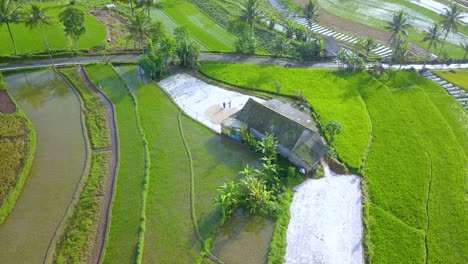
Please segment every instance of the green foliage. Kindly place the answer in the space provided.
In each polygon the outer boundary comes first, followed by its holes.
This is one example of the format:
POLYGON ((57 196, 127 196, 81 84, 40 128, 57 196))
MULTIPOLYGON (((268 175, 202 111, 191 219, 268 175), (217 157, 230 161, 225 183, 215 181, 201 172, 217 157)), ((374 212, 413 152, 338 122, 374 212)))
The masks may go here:
POLYGON ((328 134, 330 139, 330 142, 333 146, 333 144, 335 141, 335 136, 341 134, 342 130, 342 127, 340 123, 334 120, 332 120, 325 126, 325 130, 326 130, 328 134))
POLYGON ((176 53, 179 58, 180 66, 184 68, 195 68, 198 62, 197 62, 199 54, 199 48, 196 43, 190 40, 188 32, 186 27, 182 26, 175 29, 174 33, 177 42, 176 53))
POLYGON ((146 76, 147 76, 153 79, 160 79, 166 76, 170 73, 169 66, 172 61, 176 46, 175 40, 169 37, 164 38, 159 40, 161 41, 155 45, 150 41, 144 55, 142 55, 139 61, 139 64, 142 68, 146 76))
POLYGON ((240 190, 239 185, 231 181, 232 182, 222 184, 218 189, 219 196, 215 198, 215 205, 220 206, 223 218, 229 218, 237 209, 241 203, 243 199, 243 194, 240 190))
POLYGON ((129 33, 130 34, 126 37, 130 40, 134 40, 135 46, 137 42, 138 43, 140 49, 144 47, 144 43, 147 39, 151 38, 152 33, 152 26, 151 19, 143 13, 139 13, 130 19, 130 23, 127 25, 127 29, 129 33))
POLYGON ((98 87, 101 86, 104 93, 110 99, 114 106, 116 118, 119 141, 119 164, 117 177, 116 188, 111 216, 111 223, 103 263, 125 263, 134 262, 136 258, 136 248, 140 223, 140 217, 141 193, 145 167, 144 148, 143 143, 138 130, 132 97, 125 86, 115 73, 110 66, 102 65, 90 65, 85 67, 91 79, 98 87))
POLYGON ((280 264, 284 263, 284 256, 286 252, 286 235, 289 222, 290 218, 289 208, 292 201, 293 192, 290 189, 282 194, 278 195, 277 202, 277 208, 275 218, 276 218, 275 225, 269 249, 268 256, 268 263, 275 264, 280 264))
POLYGON ((85 14, 83 11, 72 6, 70 6, 63 11, 59 15, 60 22, 63 24, 64 28, 65 35, 69 36, 74 42, 76 51, 78 48, 78 41, 81 35, 86 34, 85 19, 85 14))
POLYGON ((20 6, 16 6, 11 0, 1 0, 0 5, 0 25, 5 24, 8 30, 9 35, 13 45, 15 54, 17 54, 18 53, 14 38, 11 31, 10 24, 18 23, 21 21, 22 17, 21 10, 20 6))

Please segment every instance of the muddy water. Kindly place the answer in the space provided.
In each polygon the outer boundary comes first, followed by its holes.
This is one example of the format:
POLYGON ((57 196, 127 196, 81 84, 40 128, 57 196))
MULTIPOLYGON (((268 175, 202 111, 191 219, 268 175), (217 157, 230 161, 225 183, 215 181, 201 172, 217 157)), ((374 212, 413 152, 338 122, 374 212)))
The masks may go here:
POLYGON ((268 248, 271 240, 273 229, 273 222, 260 216, 251 216, 247 213, 239 209, 230 219, 225 222, 214 241, 212 247, 211 252, 226 264, 257 263, 255 264, 267 263, 268 248))
POLYGON ((0 260, 1 264, 16 263, 42 263, 51 239, 65 212, 74 190, 83 170, 85 161, 85 145, 80 118, 80 106, 76 95, 67 85, 62 78, 50 70, 36 72, 16 74, 5 78, 9 91, 32 122, 37 135, 37 148, 36 157, 25 185, 13 211, 0 228, 0 260))

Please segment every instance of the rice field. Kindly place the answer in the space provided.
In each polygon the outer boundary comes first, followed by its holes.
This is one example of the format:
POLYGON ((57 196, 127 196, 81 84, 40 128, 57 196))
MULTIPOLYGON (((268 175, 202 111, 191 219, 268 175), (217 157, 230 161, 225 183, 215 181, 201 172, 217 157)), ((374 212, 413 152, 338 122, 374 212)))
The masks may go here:
MULTIPOLYGON (((186 26, 191 36, 199 42, 203 46, 210 51, 231 52, 235 51, 234 44, 236 37, 229 32, 203 13, 194 5, 190 1, 182 0, 168 1, 170 0, 163 0, 158 3, 164 13, 169 17, 179 26, 186 26)), ((159 19, 156 12, 153 12, 153 16, 159 19)))
POLYGON ((467 92, 468 92, 468 70, 465 70, 462 69, 458 70, 449 71, 445 70, 433 70, 432 72, 436 75, 445 80, 463 89, 467 92))
MULTIPOLYGON (((148 143, 151 162, 149 183, 147 196, 145 237, 143 252, 143 263, 162 262, 190 263, 202 259, 201 253, 203 249, 194 232, 190 211, 190 178, 188 161, 178 127, 177 116, 180 110, 157 85, 141 78, 135 66, 120 67, 119 72, 127 84, 134 92, 138 105, 138 114, 148 143)), ((205 239, 210 236, 217 226, 221 216, 217 208, 213 207, 213 200, 217 193, 217 187, 222 183, 236 179, 238 173, 246 164, 254 162, 258 159, 257 155, 235 142, 217 135, 188 117, 182 116, 182 126, 193 160, 195 180, 195 208, 200 235, 205 239)))
POLYGON ((136 258, 136 251, 140 221, 141 190, 143 182, 145 161, 143 143, 138 130, 138 122, 135 110, 135 106, 130 93, 124 84, 110 66, 97 64, 84 67, 97 87, 102 87, 102 90, 114 105, 116 118, 119 142, 119 161, 115 193, 112 206, 111 221, 103 263, 134 263, 136 258))
MULTIPOLYGON (((39 27, 31 31, 22 23, 20 24, 11 24, 10 27, 19 53, 23 53, 46 52, 46 48, 39 27)), ((52 26, 44 26, 44 32, 49 44, 51 50, 60 50, 67 49, 69 44, 58 18, 59 13, 66 7, 55 3, 50 4, 42 4, 40 5, 49 7, 46 14, 51 17, 52 26)), ((85 20, 86 34, 82 35, 78 42, 78 49, 88 49, 101 46, 104 42, 106 33, 103 25, 100 24, 95 18, 88 14, 85 14, 85 20)), ((6 25, 0 25, 0 39, 2 39, 2 45, 0 45, 0 55, 6 55, 13 54, 14 50, 6 25)), ((29 9, 29 5, 24 5, 23 10, 27 12, 29 9)))
MULTIPOLYGON (((361 142, 370 142, 368 151, 360 152, 363 162, 361 171, 365 179, 368 199, 365 205, 366 244, 368 260, 373 263, 463 263, 468 257, 468 243, 463 237, 468 231, 466 207, 466 182, 467 120, 465 111, 438 86, 420 76, 414 71, 390 72, 388 80, 380 81, 365 73, 334 73, 321 70, 291 69, 268 66, 204 63, 200 69, 205 75, 234 85, 267 91, 271 91, 272 76, 283 81, 283 93, 290 96, 293 88, 310 87, 303 92, 315 110, 319 110, 321 120, 324 121, 327 111, 335 111, 335 116, 343 125, 343 132, 337 139, 346 139, 362 137, 361 142), (350 94, 357 94, 356 102, 360 101, 362 114, 360 119, 344 115, 343 112, 356 112, 356 108, 351 110, 345 102, 336 100, 340 90, 350 94), (368 127, 367 133, 345 135, 347 122, 352 122, 359 127, 368 127), (335 97, 335 101, 319 93, 320 85, 335 97)), ((336 145, 338 155, 348 164, 347 158, 352 156, 342 156, 343 149, 336 145)))

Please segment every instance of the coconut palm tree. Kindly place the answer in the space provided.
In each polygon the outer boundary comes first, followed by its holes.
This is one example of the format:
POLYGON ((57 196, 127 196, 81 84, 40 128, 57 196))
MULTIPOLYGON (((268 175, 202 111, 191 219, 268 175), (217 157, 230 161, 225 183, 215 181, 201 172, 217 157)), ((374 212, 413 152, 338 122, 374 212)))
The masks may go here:
MULTIPOLYGON (((424 42, 428 42, 427 52, 426 56, 427 60, 429 57, 431 47, 437 48, 437 43, 440 43, 440 37, 442 32, 439 24, 436 23, 423 32, 425 37, 421 40, 424 42)), ((423 68, 425 67, 426 61, 425 62, 423 68)))
POLYGON ((309 0, 307 4, 304 6, 303 11, 304 14, 308 22, 309 27, 311 27, 311 24, 314 19, 317 15, 319 9, 318 2, 315 0, 309 0))
POLYGON ((367 39, 362 40, 359 44, 359 45, 366 53, 366 57, 368 57, 368 55, 370 52, 371 51, 377 47, 377 43, 375 42, 374 38, 370 37, 365 38, 367 39))
POLYGON ((15 6, 13 2, 10 0, 0 0, 0 25, 5 24, 6 24, 9 34, 10 37, 14 48, 15 54, 17 54, 17 48, 11 31, 10 24, 19 23, 21 20, 21 11, 20 6, 15 6))
POLYGON ((257 0, 248 0, 246 5, 243 9, 242 7, 242 12, 240 16, 239 17, 240 20, 248 23, 252 32, 253 29, 253 25, 254 23, 258 18, 260 14, 259 5, 259 1, 257 0))
POLYGON ((463 60, 466 60, 467 59, 468 49, 468 38, 465 38, 463 42, 460 42, 461 47, 463 48, 465 52, 464 55, 463 60))
POLYGON ((389 40, 389 44, 390 42, 393 48, 394 46, 395 48, 397 40, 403 35, 404 36, 408 36, 408 32, 407 31, 411 26, 411 25, 408 21, 408 20, 407 16, 403 10, 400 10, 393 15, 392 21, 388 21, 386 26, 384 28, 390 31, 391 32, 391 36, 389 40))
POLYGON ((296 23, 295 25, 294 21, 288 19, 288 20, 284 21, 287 23, 284 26, 284 31, 286 35, 287 38, 292 38, 294 34, 296 26, 296 23))
POLYGON ((25 24, 30 30, 34 30, 35 28, 39 28, 45 45, 49 56, 53 65, 54 65, 54 63, 51 55, 50 48, 47 37, 45 36, 43 28, 46 25, 51 25, 51 21, 49 16, 46 15, 47 8, 41 9, 38 5, 34 4, 31 4, 31 9, 27 17, 26 16, 25 24))
POLYGON ((138 42, 140 48, 142 48, 144 44, 144 41, 150 37, 152 30, 152 24, 150 18, 145 15, 140 13, 139 15, 138 13, 130 20, 130 24, 127 27, 129 34, 128 38, 133 40, 135 41, 134 45, 135 49, 138 42))
POLYGON ((452 3, 449 7, 449 9, 445 8, 444 9, 444 13, 443 13, 439 15, 443 18, 440 22, 441 25, 444 31, 446 32, 443 40, 439 54, 439 57, 442 52, 445 42, 446 39, 450 31, 455 33, 459 31, 457 25, 464 16, 462 16, 462 11, 460 7, 455 3, 452 3))

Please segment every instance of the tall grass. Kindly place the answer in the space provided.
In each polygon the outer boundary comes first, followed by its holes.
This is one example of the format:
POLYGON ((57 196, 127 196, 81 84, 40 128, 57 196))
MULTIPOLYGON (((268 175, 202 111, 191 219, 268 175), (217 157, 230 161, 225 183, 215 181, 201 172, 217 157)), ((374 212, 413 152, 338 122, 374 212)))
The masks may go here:
POLYGON ((112 67, 98 64, 99 65, 90 65, 85 67, 91 79, 98 87, 102 87, 102 90, 114 105, 119 139, 119 162, 115 194, 112 207, 110 228, 104 258, 103 263, 135 263, 137 252, 138 235, 140 231, 140 219, 141 193, 145 167, 144 146, 139 131, 131 95, 128 90, 112 69, 112 67))

